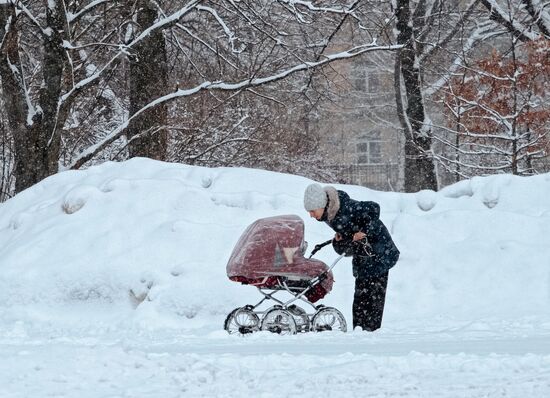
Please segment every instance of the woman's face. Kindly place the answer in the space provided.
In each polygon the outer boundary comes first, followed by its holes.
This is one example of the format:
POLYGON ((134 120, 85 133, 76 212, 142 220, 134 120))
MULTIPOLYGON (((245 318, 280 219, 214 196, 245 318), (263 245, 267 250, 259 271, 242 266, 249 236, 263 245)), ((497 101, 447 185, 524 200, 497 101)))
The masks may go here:
POLYGON ((324 211, 324 209, 322 208, 318 208, 320 209, 317 209, 309 211, 309 215, 317 220, 319 220, 322 218, 324 211))

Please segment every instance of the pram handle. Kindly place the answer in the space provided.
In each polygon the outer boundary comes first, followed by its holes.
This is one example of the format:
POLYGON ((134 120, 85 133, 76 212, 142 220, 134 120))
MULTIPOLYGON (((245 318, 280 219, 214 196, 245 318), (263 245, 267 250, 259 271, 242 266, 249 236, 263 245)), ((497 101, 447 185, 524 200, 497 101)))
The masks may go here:
POLYGON ((325 279, 328 274, 345 255, 341 253, 334 261, 329 268, 316 277, 312 279, 309 283, 310 287, 311 287, 315 285, 321 281, 325 279))
POLYGON ((314 255, 320 250, 324 247, 331 243, 332 243, 332 239, 330 239, 325 242, 315 245, 315 246, 311 253, 309 257, 310 258, 314 255))

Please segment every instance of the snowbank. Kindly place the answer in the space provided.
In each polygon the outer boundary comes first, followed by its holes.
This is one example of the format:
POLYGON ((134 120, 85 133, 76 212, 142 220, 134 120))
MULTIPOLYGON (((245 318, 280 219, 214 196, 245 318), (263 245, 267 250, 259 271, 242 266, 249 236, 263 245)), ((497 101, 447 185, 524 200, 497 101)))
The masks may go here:
MULTIPOLYGON (((232 308, 256 301, 258 295, 254 288, 230 282, 225 275, 226 262, 241 232, 255 219, 274 215, 297 214, 304 218, 309 246, 332 237, 332 231, 325 225, 309 218, 302 206, 302 192, 311 181, 302 177, 242 168, 203 168, 138 159, 121 163, 107 163, 82 171, 67 171, 51 177, 0 205, 0 315, 4 325, 24 320, 71 323, 75 326, 90 323, 112 326, 124 322, 151 329, 165 327, 221 329, 224 317, 232 308)), ((448 327, 455 320, 471 320, 476 328, 483 329, 484 322, 510 322, 515 319, 531 319, 530 324, 550 328, 548 309, 550 305, 550 174, 526 178, 504 175, 464 181, 437 192, 424 191, 413 194, 386 193, 355 186, 335 186, 346 191, 355 199, 379 201, 383 218, 402 253, 399 263, 391 272, 385 319, 385 325, 396 328, 418 324, 448 327)), ((323 302, 341 309, 349 321, 353 289, 350 260, 346 258, 336 268, 334 289, 323 302)), ((328 263, 336 257, 329 247, 317 256, 328 263)))

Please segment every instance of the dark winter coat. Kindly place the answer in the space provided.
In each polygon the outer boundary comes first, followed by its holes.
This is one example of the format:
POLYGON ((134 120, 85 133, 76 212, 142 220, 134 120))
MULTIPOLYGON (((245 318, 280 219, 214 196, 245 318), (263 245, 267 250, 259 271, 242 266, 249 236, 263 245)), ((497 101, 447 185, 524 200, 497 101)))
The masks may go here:
POLYGON ((342 240, 333 239, 333 247, 338 254, 353 255, 353 273, 356 278, 363 278, 379 276, 387 272, 396 264, 400 253, 393 241, 386 227, 379 218, 380 208, 376 202, 368 201, 356 201, 350 198, 348 194, 330 187, 325 188, 329 200, 321 221, 325 221, 333 230, 342 236, 342 240), (365 232, 367 241, 352 242, 352 237, 357 232, 365 232))

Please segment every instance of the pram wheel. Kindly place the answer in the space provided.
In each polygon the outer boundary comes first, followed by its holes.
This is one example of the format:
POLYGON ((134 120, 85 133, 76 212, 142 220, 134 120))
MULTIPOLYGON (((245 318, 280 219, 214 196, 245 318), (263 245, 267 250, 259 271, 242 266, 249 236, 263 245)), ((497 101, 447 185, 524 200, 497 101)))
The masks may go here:
POLYGON ((343 332, 347 332, 347 325, 344 317, 341 312, 334 308, 330 307, 323 307, 313 316, 312 323, 312 331, 318 332, 327 331, 338 330, 343 332))
POLYGON ((260 327, 260 321, 258 316, 251 310, 246 307, 240 307, 233 310, 227 317, 224 323, 224 329, 230 334, 237 334, 244 335, 252 333, 259 331, 260 327))
POLYGON ((266 312, 262 320, 261 327, 261 331, 268 331, 279 334, 284 335, 289 335, 296 334, 297 330, 296 323, 293 316, 289 311, 282 309, 278 308, 274 308, 266 312))
POLYGON ((308 332, 310 329, 310 321, 308 316, 305 310, 298 306, 293 304, 288 307, 288 310, 293 316, 296 324, 297 332, 308 332))

